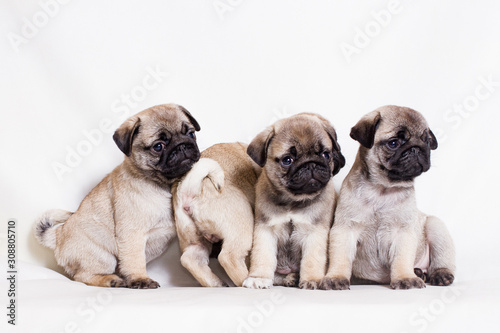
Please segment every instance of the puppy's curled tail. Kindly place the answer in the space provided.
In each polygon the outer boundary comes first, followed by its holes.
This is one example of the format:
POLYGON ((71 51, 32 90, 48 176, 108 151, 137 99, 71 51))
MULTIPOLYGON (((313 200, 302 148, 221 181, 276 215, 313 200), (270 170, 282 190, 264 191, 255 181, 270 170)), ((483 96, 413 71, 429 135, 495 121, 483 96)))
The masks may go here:
POLYGON ((44 246, 49 248, 53 250, 56 248, 56 229, 64 224, 73 213, 68 211, 58 209, 54 209, 45 212, 37 219, 34 228, 34 233, 37 240, 44 246))
POLYGON ((182 206, 188 215, 191 211, 191 205, 193 198, 201 194, 203 181, 206 178, 210 179, 214 187, 218 192, 222 191, 224 184, 224 172, 219 164, 215 160, 208 158, 201 158, 192 168, 187 174, 179 186, 178 191, 178 196, 182 201, 182 206))

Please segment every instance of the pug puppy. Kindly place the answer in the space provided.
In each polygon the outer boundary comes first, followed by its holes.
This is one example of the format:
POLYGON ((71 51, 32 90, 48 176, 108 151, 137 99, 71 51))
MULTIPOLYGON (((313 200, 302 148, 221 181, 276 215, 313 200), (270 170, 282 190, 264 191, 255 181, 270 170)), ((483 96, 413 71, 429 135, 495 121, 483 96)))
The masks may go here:
POLYGON ((43 214, 35 225, 35 236, 42 245, 54 250, 57 263, 75 280, 94 286, 108 287, 157 288, 159 284, 148 277, 145 264, 155 258, 165 251, 170 240, 175 236, 170 189, 173 182, 185 174, 200 157, 196 141, 195 132, 200 130, 199 124, 186 109, 173 103, 149 108, 129 118, 114 133, 113 138, 118 147, 125 155, 124 162, 103 179, 84 199, 75 213, 59 210, 52 210, 43 214))
POLYGON ((343 183, 333 225, 330 232, 329 249, 329 269, 322 283, 323 289, 349 289, 351 277, 383 284, 389 284, 394 289, 424 288, 425 284, 424 280, 427 272, 430 284, 447 286, 453 282, 455 269, 455 253, 452 239, 444 224, 438 218, 426 215, 417 209, 414 188, 414 178, 430 169, 430 152, 438 147, 437 140, 422 115, 418 112, 409 108, 394 106, 384 106, 364 116, 351 130, 351 137, 361 143, 354 165, 343 183))
POLYGON ((252 159, 263 168, 256 187, 255 228, 249 277, 244 281, 243 286, 249 288, 269 288, 273 285, 297 286, 307 289, 317 289, 326 269, 328 233, 331 226, 336 199, 336 194, 332 178, 346 164, 338 144, 336 133, 332 125, 324 118, 319 115, 310 113, 302 113, 277 122, 263 131, 250 143, 247 152, 252 159))
POLYGON ((200 160, 173 189, 173 201, 176 226, 182 253, 181 260, 182 265, 195 277, 202 286, 209 287, 219 287, 227 285, 212 272, 208 264, 211 251, 214 243, 222 242, 221 250, 218 256, 218 260, 232 281, 237 286, 241 286, 248 273, 246 259, 251 249, 254 223, 255 185, 261 168, 246 154, 247 145, 240 143, 224 143, 215 145, 202 152, 200 160))

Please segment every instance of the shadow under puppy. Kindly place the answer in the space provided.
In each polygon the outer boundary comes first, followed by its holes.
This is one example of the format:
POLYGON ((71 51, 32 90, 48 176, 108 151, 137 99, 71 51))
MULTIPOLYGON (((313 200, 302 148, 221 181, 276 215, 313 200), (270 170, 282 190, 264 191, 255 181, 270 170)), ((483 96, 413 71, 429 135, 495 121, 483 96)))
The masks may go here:
POLYGON ((297 286, 307 289, 316 289, 325 274, 327 253, 328 233, 332 223, 336 198, 336 194, 332 178, 345 164, 333 126, 325 119, 319 115, 310 113, 303 113, 280 120, 259 134, 250 144, 247 151, 254 161, 263 168, 256 187, 255 228, 249 276, 242 286, 250 288, 269 288, 273 285, 297 286))
POLYGON ((157 288, 159 284, 148 277, 145 264, 160 255, 167 248, 169 241, 176 235, 172 212, 170 188, 173 182, 185 174, 200 157, 194 132, 200 130, 200 126, 187 110, 181 106, 173 104, 153 106, 129 118, 114 133, 113 138, 119 148, 125 155, 124 162, 117 167, 98 184, 84 199, 76 212, 72 213, 64 210, 53 210, 45 212, 35 224, 35 235, 41 244, 54 250, 57 262, 73 279, 90 285, 106 287, 157 288))
POLYGON ((394 289, 424 288, 427 271, 431 285, 448 285, 453 282, 455 269, 455 255, 453 242, 447 228, 438 218, 425 215, 416 208, 414 178, 430 169, 430 151, 437 148, 437 141, 422 115, 416 111, 408 108, 395 106, 384 106, 364 116, 351 130, 351 137, 361 143, 354 165, 343 183, 332 229, 330 233, 329 256, 329 268, 326 276, 322 283, 323 289, 348 289, 351 277, 387 284, 394 289))
POLYGON ((223 281, 213 273, 209 266, 209 256, 212 249, 212 244, 222 241, 222 247, 218 259, 221 265, 236 286, 241 286, 248 273, 246 259, 251 249, 254 222, 255 186, 260 169, 246 153, 247 145, 240 143, 224 143, 215 145, 202 152, 201 158, 178 184, 174 185, 173 192, 173 202, 176 226, 182 253, 181 260, 182 265, 193 275, 202 286, 209 287, 218 287, 226 285, 223 281))

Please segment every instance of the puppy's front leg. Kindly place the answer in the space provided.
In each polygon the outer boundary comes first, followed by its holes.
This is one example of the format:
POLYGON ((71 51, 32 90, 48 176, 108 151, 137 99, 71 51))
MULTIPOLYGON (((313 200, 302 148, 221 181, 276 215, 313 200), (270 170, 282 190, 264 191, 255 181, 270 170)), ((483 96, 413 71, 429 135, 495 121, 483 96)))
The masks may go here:
POLYGON ((277 265, 277 238, 273 230, 273 228, 261 222, 255 225, 254 236, 254 240, 251 257, 250 273, 243 283, 243 287, 258 289, 267 289, 272 287, 274 275, 277 265))
POLYGON ((417 249, 417 238, 413 232, 404 230, 399 230, 393 240, 389 253, 391 261, 391 280, 390 287, 394 289, 425 288, 425 282, 414 274, 414 265, 417 249))
POLYGON ((321 225, 317 226, 313 226, 311 231, 308 232, 302 243, 302 259, 300 265, 300 275, 299 288, 304 289, 320 289, 320 284, 325 275, 328 240, 328 227, 321 225))
POLYGON ((455 265, 455 251, 453 241, 450 234, 445 225, 441 220, 433 216, 429 216, 426 221, 425 230, 426 237, 430 248, 430 256, 429 279, 431 285, 447 286, 453 283, 456 266, 455 265))
POLYGON ((160 287, 158 283, 148 277, 146 269, 146 260, 145 249, 147 238, 143 233, 135 230, 130 230, 127 232, 122 232, 117 235, 118 250, 119 268, 120 275, 125 276, 128 288, 141 289, 152 289, 160 287))
POLYGON ((359 232, 353 227, 346 226, 339 223, 337 224, 334 223, 329 236, 329 267, 326 275, 320 285, 320 289, 331 290, 345 290, 350 288, 350 280, 352 273, 352 264, 356 255, 357 243, 359 232))

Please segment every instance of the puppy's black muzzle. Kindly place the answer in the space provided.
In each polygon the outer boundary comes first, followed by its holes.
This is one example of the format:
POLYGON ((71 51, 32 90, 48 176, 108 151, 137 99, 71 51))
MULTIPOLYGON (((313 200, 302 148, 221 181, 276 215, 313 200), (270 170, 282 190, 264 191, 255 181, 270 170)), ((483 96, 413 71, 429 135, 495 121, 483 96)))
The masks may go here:
POLYGON ((179 143, 173 148, 170 151, 166 152, 165 156, 162 158, 164 167, 164 174, 169 178, 176 178, 181 176, 188 172, 192 167, 200 158, 200 153, 198 148, 195 142, 188 141, 179 143))
POLYGON ((399 154, 392 165, 391 169, 388 172, 388 177, 394 181, 409 181, 429 170, 430 166, 430 150, 426 147, 413 146, 399 154))
POLYGON ((290 171, 291 176, 287 184, 287 188, 294 194, 311 194, 323 189, 331 178, 331 170, 329 166, 323 163, 311 162, 307 162, 290 171))

